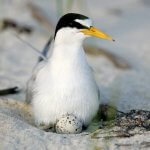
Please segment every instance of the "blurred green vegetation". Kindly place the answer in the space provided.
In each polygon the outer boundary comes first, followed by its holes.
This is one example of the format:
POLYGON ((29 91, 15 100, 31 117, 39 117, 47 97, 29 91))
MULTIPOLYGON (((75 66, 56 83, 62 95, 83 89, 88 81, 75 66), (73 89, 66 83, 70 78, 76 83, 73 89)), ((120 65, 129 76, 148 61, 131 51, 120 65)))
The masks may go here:
POLYGON ((77 2, 79 6, 83 6, 82 5, 83 0, 56 0, 56 4, 57 16, 59 17, 68 12, 71 11, 73 6, 75 2, 77 2))

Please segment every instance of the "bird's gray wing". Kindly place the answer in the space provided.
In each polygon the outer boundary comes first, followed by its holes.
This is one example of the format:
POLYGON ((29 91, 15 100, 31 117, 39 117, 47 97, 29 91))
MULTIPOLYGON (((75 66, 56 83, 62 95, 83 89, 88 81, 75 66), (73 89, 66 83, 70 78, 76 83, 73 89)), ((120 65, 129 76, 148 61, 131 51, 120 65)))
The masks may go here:
POLYGON ((33 87, 38 73, 44 66, 45 65, 45 61, 43 61, 39 63, 34 67, 31 78, 29 79, 27 83, 26 94, 26 101, 28 104, 31 103, 33 96, 33 91, 34 87, 33 87))
MULTIPOLYGON (((31 103, 33 96, 33 88, 34 88, 33 86, 36 79, 36 77, 38 73, 43 67, 45 65, 46 61, 47 60, 43 59, 44 58, 40 56, 38 60, 37 65, 34 67, 33 72, 31 77, 28 81, 27 83, 26 94, 26 101, 27 103, 31 103)), ((53 39, 51 36, 50 38, 46 44, 45 45, 42 51, 42 55, 46 58, 50 57, 50 56, 52 52, 53 43, 52 40, 53 39)))
MULTIPOLYGON (((42 51, 42 55, 46 57, 47 59, 48 55, 51 45, 53 38, 54 37, 50 37, 48 41, 45 45, 42 51)), ((43 57, 40 56, 38 60, 38 62, 40 62, 44 60, 43 57)))

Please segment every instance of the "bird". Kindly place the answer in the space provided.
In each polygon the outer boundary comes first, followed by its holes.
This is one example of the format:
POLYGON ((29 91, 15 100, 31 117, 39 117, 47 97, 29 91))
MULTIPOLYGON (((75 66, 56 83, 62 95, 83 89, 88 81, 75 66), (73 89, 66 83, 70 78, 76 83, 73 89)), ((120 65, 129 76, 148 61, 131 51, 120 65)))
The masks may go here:
POLYGON ((81 14, 73 13, 67 13, 60 18, 56 26, 55 32, 53 40, 53 44, 50 49, 50 51, 47 60, 39 62, 34 69, 32 75, 27 84, 27 89, 26 100, 28 104, 30 104, 34 115, 35 121, 36 126, 43 129, 47 129, 55 125, 57 120, 63 116, 69 114, 71 114, 76 117, 82 122, 84 127, 87 127, 96 115, 98 111, 100 103, 100 91, 98 86, 96 82, 92 71, 86 59, 85 53, 83 47, 83 42, 86 38, 91 37, 96 37, 101 39, 114 41, 111 37, 99 30, 94 27, 90 18, 81 14))

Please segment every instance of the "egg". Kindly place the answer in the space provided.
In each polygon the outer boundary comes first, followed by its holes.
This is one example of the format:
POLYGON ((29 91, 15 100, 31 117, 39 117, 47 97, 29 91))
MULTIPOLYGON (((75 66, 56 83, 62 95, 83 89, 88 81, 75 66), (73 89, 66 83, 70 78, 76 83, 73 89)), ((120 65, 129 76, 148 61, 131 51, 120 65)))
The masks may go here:
POLYGON ((75 115, 71 114, 68 114, 64 115, 59 119, 56 121, 55 129, 57 133, 62 134, 74 134, 81 133, 83 124, 81 120, 76 117, 75 115))

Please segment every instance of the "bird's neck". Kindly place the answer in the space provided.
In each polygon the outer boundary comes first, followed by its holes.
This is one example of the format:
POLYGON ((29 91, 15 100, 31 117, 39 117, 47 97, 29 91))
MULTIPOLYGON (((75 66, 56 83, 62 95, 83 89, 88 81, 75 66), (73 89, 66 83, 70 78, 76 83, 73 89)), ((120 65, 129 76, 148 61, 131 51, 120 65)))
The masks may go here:
POLYGON ((72 41, 74 42, 62 43, 54 43, 53 51, 52 55, 50 59, 56 60, 63 61, 62 64, 65 61, 71 61, 69 62, 76 61, 77 61, 81 59, 84 61, 85 60, 85 56, 84 51, 82 46, 82 42, 80 41, 81 42, 76 42, 72 41))

